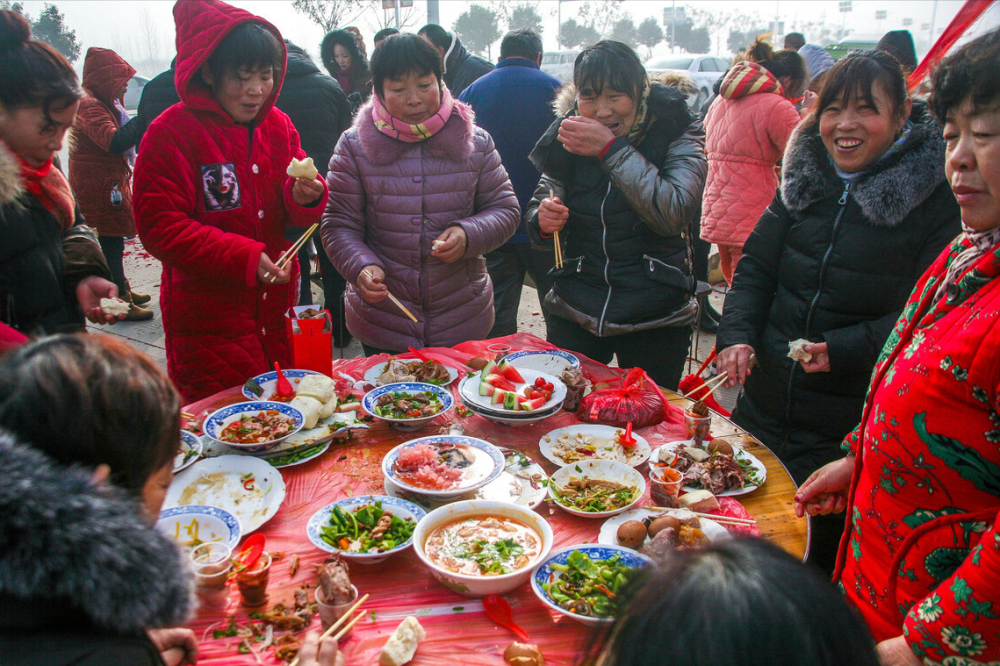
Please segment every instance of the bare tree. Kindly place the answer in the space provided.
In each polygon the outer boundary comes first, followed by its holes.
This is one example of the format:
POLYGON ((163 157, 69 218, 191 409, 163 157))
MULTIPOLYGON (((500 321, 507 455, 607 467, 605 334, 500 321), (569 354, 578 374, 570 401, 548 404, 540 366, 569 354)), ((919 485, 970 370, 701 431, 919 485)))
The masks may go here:
POLYGON ((585 25, 589 25, 596 29, 603 38, 610 35, 615 24, 626 16, 622 4, 622 0, 600 0, 593 4, 588 2, 583 5, 578 12, 579 22, 585 25))
POLYGON ((325 33, 352 23, 373 5, 367 0, 294 0, 293 5, 294 10, 306 16, 320 27, 325 33))
POLYGON ((139 33, 145 49, 145 60, 151 62, 159 60, 161 56, 160 42, 157 27, 147 7, 143 7, 140 14, 139 21, 139 33))
MULTIPOLYGON (((376 32, 382 29, 396 26, 395 9, 383 10, 382 0, 371 0, 369 4, 371 10, 364 12, 369 25, 373 27, 376 32)), ((398 27, 402 30, 410 26, 416 26, 424 13, 412 5, 407 7, 400 7, 400 23, 398 27)))

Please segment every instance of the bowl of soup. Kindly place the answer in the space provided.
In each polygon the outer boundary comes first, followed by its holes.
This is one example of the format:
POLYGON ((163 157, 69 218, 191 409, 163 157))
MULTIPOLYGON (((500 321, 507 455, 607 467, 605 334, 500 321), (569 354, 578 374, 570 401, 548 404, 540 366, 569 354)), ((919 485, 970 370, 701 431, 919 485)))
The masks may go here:
POLYGON ((438 500, 457 497, 491 483, 502 473, 505 467, 505 459, 500 449, 487 441, 467 436, 439 435, 415 439, 395 447, 382 459, 383 474, 396 485, 409 492, 438 500))
POLYGON ((533 511, 514 504, 485 500, 470 500, 452 503, 430 512, 417 526, 413 536, 414 551, 438 581, 459 594, 475 597, 507 593, 528 582, 533 567, 547 558, 553 544, 553 533, 546 520, 533 511))
POLYGON ((301 430, 304 424, 304 416, 300 410, 286 403, 273 401, 249 401, 228 406, 213 413, 204 421, 204 432, 212 439, 246 453, 258 453, 272 449, 285 439, 301 430))

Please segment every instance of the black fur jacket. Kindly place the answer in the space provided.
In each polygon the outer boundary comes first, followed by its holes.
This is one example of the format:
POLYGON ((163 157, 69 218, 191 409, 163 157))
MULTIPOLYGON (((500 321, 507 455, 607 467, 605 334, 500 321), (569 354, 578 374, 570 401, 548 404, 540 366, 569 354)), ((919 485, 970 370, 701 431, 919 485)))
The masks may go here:
POLYGON ((944 145, 940 128, 922 102, 915 102, 911 116, 914 125, 907 139, 849 185, 837 175, 814 123, 802 126, 791 138, 785 152, 782 187, 747 241, 726 304, 717 339, 718 350, 737 344, 753 346, 759 363, 748 380, 734 415, 777 452, 801 483, 795 458, 815 445, 821 456, 800 462, 804 475, 841 453, 830 442, 838 443, 858 422, 872 367, 917 279, 960 230, 960 211, 944 175, 944 145), (789 342, 802 338, 829 345, 830 372, 807 373, 787 356, 789 342), (774 426, 772 433, 762 427, 765 422, 774 426))
POLYGON ((159 654, 143 629, 181 625, 192 609, 192 587, 177 548, 170 539, 145 522, 135 501, 105 487, 100 489, 91 484, 89 471, 62 467, 38 451, 16 443, 9 435, 0 431, 0 469, 4 469, 4 480, 0 487, 0 664, 7 666, 26 664, 160 665, 159 654))

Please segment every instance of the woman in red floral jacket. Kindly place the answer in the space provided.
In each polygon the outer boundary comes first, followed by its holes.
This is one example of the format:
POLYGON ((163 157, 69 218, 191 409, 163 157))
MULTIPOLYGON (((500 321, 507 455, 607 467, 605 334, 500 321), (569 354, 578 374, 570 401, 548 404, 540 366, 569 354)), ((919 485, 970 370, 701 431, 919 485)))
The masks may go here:
POLYGON ((1000 31, 995 31, 972 42, 944 61, 934 75, 932 105, 945 126, 946 173, 961 208, 964 231, 920 278, 877 363, 860 426, 844 441, 849 455, 818 470, 801 487, 796 497, 798 513, 823 514, 850 508, 835 575, 849 599, 862 613, 878 642, 882 664, 901 665, 928 663, 962 666, 1000 661, 1000 382, 1000 184, 1000 31))
POLYGON ((216 0, 178 2, 174 8, 177 33, 176 86, 182 102, 166 110, 148 127, 136 168, 134 202, 137 227, 145 248, 163 263, 161 302, 169 374, 187 401, 198 400, 267 370, 274 361, 287 365, 290 353, 282 315, 297 300, 297 289, 290 287, 291 268, 279 271, 274 264, 287 246, 285 226, 307 226, 319 220, 328 198, 324 180, 287 177, 284 171, 292 158, 305 159, 297 133, 287 115, 274 107, 285 71, 285 47, 276 28, 249 13, 216 0))

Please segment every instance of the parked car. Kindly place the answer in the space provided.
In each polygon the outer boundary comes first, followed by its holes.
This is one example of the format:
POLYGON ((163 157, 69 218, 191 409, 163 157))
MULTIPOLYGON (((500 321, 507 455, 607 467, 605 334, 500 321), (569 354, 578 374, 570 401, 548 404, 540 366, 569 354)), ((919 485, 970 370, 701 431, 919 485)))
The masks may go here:
POLYGON ((136 75, 129 80, 127 89, 124 98, 125 106, 127 110, 132 111, 137 109, 142 93, 143 88, 150 79, 136 75))
POLYGON ((563 50, 543 53, 540 69, 556 77, 565 82, 572 80, 575 59, 580 52, 579 50, 563 50))
POLYGON ((692 78, 698 89, 697 95, 690 98, 689 103, 692 108, 699 108, 712 94, 715 83, 727 71, 729 64, 724 58, 708 55, 701 55, 688 54, 684 55, 670 55, 653 57, 644 64, 650 78, 669 70, 682 71, 692 78))

